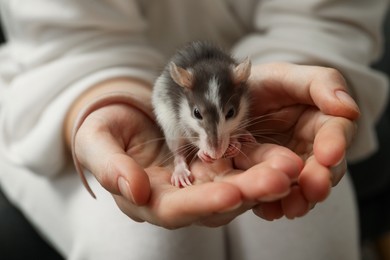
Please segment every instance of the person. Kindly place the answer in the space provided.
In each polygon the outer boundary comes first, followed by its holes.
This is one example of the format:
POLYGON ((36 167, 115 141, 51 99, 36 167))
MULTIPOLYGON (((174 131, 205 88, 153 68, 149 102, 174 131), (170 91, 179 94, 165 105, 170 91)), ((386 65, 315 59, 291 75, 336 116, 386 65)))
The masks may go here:
POLYGON ((381 19, 388 1, 360 1, 351 5, 346 1, 253 1, 142 1, 32 0, 21 3, 3 0, 0 8, 8 42, 1 51, 0 150, 0 183, 6 195, 23 212, 46 239, 67 259, 179 259, 183 257, 193 259, 357 259, 359 254, 357 223, 352 189, 346 173, 346 159, 359 159, 374 151, 376 147, 373 125, 384 107, 387 83, 384 77, 366 66, 379 55, 381 19), (252 118, 268 115, 259 127, 270 127, 272 134, 262 134, 268 142, 257 146, 243 147, 243 154, 231 160, 221 160, 210 166, 194 160, 190 169, 199 180, 205 172, 219 178, 181 189, 172 186, 169 181, 170 167, 160 167, 166 157, 167 149, 152 114, 150 99, 153 82, 170 55, 182 44, 193 40, 208 40, 230 49, 236 57, 250 56, 253 64, 250 80, 251 95, 256 102, 251 111, 252 118), (89 173, 86 178, 97 199, 90 197, 74 168, 71 154, 89 173), (358 101, 359 109, 349 93, 358 101))

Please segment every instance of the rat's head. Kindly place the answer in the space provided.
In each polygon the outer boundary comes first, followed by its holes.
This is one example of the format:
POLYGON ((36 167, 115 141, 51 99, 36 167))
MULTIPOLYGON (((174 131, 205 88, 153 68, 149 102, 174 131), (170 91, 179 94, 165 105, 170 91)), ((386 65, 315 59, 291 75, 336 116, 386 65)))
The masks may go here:
POLYGON ((246 59, 245 61, 239 64, 222 64, 206 62, 203 64, 198 64, 191 68, 183 68, 179 67, 174 63, 170 63, 170 73, 172 78, 177 84, 183 88, 183 93, 187 97, 180 102, 180 119, 183 123, 183 127, 189 140, 199 148, 198 156, 204 161, 209 162, 223 157, 229 145, 231 135, 235 133, 240 127, 247 114, 249 106, 248 90, 246 82, 250 74, 251 66, 250 60, 246 59))

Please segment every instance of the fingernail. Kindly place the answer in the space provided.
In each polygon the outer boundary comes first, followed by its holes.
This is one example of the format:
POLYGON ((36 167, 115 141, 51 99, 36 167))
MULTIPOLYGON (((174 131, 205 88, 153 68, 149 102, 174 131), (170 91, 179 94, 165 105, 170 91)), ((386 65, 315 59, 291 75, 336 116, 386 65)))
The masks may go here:
POLYGON ((347 164, 345 160, 342 161, 336 165, 331 167, 330 169, 332 173, 332 179, 331 177, 332 183, 332 187, 336 186, 345 174, 347 170, 347 164))
POLYGON ((132 194, 129 183, 128 182, 124 177, 120 176, 118 179, 118 187, 120 192, 125 198, 134 203, 133 195, 132 194))
POLYGON ((331 167, 335 167, 340 165, 340 164, 344 163, 345 157, 345 152, 341 157, 341 159, 336 163, 332 165, 331 166, 331 167))
POLYGON ((253 209, 254 213, 259 217, 265 220, 270 221, 274 221, 276 218, 268 216, 265 215, 263 207, 260 206, 262 205, 259 205, 254 208, 253 209))
POLYGON ((349 94, 342 90, 337 90, 335 93, 340 102, 348 106, 352 107, 358 112, 360 112, 360 110, 358 106, 351 96, 349 94))

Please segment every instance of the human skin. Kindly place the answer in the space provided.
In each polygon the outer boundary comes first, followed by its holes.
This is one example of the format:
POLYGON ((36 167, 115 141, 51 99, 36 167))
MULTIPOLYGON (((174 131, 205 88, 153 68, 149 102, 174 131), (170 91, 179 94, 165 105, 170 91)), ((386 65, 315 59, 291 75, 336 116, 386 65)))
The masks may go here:
POLYGON ((241 154, 232 159, 222 159, 211 165, 195 160, 190 167, 197 181, 194 185, 184 188, 175 187, 170 184, 171 162, 160 165, 167 157, 168 149, 163 141, 161 133, 153 118, 150 102, 151 86, 135 79, 123 78, 109 80, 92 87, 75 101, 64 122, 66 143, 71 147, 73 125, 79 113, 89 102, 107 94, 117 91, 130 94, 146 102, 140 108, 138 103, 127 104, 114 102, 92 112, 85 120, 75 135, 75 153, 80 163, 93 174, 102 186, 112 194, 119 208, 131 218, 137 221, 145 221, 170 229, 196 224, 208 226, 219 226, 227 223, 244 212, 251 209, 261 218, 271 220, 284 216, 293 218, 305 215, 315 204, 327 198, 332 186, 337 184, 346 171, 345 153, 353 138, 355 131, 354 121, 359 117, 359 110, 355 102, 349 97, 346 82, 336 70, 319 67, 294 65, 285 63, 275 63, 254 66, 249 80, 253 99, 258 100, 252 108, 251 118, 257 119, 267 114, 267 120, 255 120, 249 129, 255 133, 265 128, 273 130, 255 137, 264 144, 243 146, 241 154))

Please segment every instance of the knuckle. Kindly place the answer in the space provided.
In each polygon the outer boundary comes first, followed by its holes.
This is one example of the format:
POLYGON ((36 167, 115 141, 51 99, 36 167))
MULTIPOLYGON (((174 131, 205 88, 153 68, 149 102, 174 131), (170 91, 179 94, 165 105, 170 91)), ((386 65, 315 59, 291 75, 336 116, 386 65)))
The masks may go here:
POLYGON ((109 159, 105 162, 101 162, 103 167, 99 167, 99 166, 95 167, 95 171, 93 172, 98 182, 107 190, 112 193, 117 194, 118 194, 117 179, 117 175, 115 172, 114 166, 109 159))
POLYGON ((325 68, 324 73, 325 77, 326 77, 336 82, 338 82, 344 85, 345 83, 346 82, 344 77, 340 71, 334 68, 325 68))

